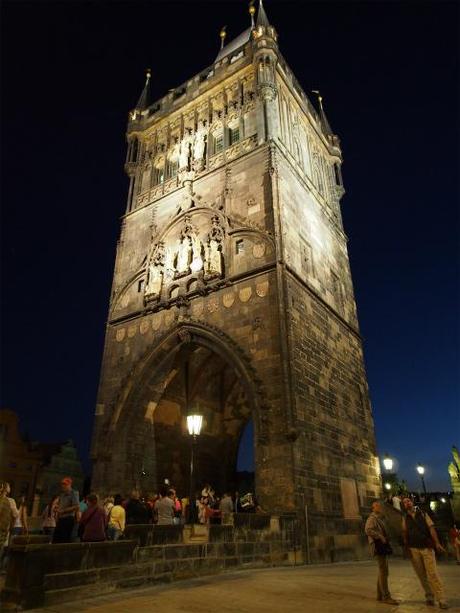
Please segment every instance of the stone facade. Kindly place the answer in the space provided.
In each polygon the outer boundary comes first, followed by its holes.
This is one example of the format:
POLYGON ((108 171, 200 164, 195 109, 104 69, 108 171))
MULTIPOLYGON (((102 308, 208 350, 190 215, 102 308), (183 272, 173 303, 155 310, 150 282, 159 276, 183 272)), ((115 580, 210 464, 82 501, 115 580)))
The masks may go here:
POLYGON ((151 106, 147 104, 148 82, 136 108, 129 114, 126 170, 131 182, 118 245, 93 438, 94 486, 100 492, 128 491, 133 485, 155 490, 168 477, 182 492, 188 488, 189 444, 186 423, 184 372, 186 363, 192 381, 188 407, 204 415, 204 428, 198 444, 197 475, 220 490, 232 486, 240 435, 249 418, 254 420, 256 490, 261 505, 269 511, 296 511, 309 516, 304 528, 313 552, 353 547, 371 498, 380 493, 379 469, 345 236, 340 213, 340 199, 343 193, 340 146, 321 107, 317 113, 279 52, 276 33, 260 5, 256 24, 222 49, 213 65, 151 106))

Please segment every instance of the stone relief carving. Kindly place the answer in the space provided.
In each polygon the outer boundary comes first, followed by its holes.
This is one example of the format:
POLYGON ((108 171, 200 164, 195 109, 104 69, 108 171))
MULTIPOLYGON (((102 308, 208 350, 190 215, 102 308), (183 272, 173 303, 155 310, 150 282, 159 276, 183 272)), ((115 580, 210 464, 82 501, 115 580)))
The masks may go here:
POLYGON ((220 214, 203 212, 198 208, 197 212, 185 213, 179 225, 175 224, 172 230, 159 242, 154 247, 147 266, 147 278, 144 294, 145 303, 154 301, 167 303, 193 288, 205 291, 205 284, 212 280, 222 278, 224 271, 224 256, 223 249, 225 233, 220 214), (173 294, 167 294, 173 283, 181 283, 184 279, 184 289, 173 294))

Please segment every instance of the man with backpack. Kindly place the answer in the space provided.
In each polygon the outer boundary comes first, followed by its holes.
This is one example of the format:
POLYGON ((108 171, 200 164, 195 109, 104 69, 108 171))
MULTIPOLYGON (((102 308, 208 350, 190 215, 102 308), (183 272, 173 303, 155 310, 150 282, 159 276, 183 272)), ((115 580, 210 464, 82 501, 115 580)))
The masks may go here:
POLYGON ((367 520, 365 526, 365 534, 367 535, 371 552, 376 560, 378 568, 377 585, 377 601, 391 605, 399 605, 399 601, 392 598, 388 586, 388 557, 392 552, 382 514, 382 504, 380 500, 373 500, 371 507, 372 511, 367 520))
POLYGON ((448 609, 449 607, 445 599, 443 585, 438 572, 436 564, 435 549, 439 552, 445 551, 440 543, 432 520, 427 513, 423 512, 420 508, 414 506, 412 499, 404 496, 402 503, 406 513, 402 521, 404 543, 410 554, 412 564, 425 592, 426 604, 433 607, 437 598, 440 609, 448 609))

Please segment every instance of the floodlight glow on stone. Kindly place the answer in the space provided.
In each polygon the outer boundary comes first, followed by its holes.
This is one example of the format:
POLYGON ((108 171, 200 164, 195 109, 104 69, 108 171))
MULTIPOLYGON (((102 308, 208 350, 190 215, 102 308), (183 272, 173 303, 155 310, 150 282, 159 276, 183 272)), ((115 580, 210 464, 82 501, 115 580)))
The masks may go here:
POLYGON ((190 270, 191 268, 192 272, 197 272, 201 270, 203 266, 203 262, 201 258, 196 258, 194 259, 193 259, 190 265, 190 270))
POLYGON ((202 425, 202 419, 203 419, 202 415, 191 415, 187 416, 187 427, 190 435, 196 436, 200 434, 202 425))

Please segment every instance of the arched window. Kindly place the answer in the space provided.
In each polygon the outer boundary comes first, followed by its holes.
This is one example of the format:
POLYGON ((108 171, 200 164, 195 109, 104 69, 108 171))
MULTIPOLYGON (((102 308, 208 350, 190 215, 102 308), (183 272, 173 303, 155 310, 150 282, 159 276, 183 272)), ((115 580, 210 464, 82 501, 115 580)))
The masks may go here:
POLYGON ((137 137, 133 137, 135 138, 131 141, 130 148, 130 150, 129 161, 134 163, 138 161, 139 149, 139 143, 137 137))

